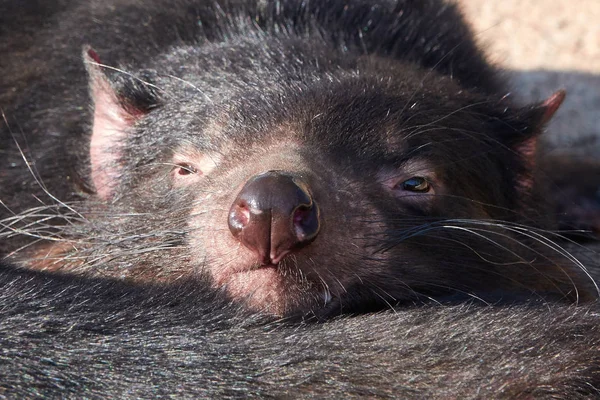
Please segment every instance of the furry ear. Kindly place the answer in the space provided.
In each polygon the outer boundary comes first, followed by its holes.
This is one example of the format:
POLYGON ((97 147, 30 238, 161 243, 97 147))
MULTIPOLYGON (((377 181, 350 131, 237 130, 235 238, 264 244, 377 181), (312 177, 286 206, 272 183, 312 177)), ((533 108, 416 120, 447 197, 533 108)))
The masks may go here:
POLYGON ((90 144, 91 177, 98 196, 103 199, 107 199, 112 196, 119 176, 119 162, 122 156, 122 144, 126 136, 126 130, 134 124, 135 118, 133 114, 127 111, 118 97, 116 92, 102 70, 103 66, 97 53, 88 46, 84 51, 83 57, 89 78, 89 88, 93 104, 93 126, 90 144))
POLYGON ((549 122, 564 101, 566 94, 566 90, 559 90, 551 95, 551 96, 539 105, 537 106, 540 111, 540 116, 538 122, 538 126, 540 129, 549 122))
POLYGON ((128 130, 144 115, 149 111, 156 102, 156 95, 142 80, 129 76, 121 76, 118 83, 112 82, 102 69, 107 67, 102 64, 98 55, 91 47, 85 47, 83 53, 84 62, 89 76, 89 88, 93 104, 93 126, 90 145, 91 178, 98 196, 105 200, 112 197, 120 175, 124 143, 126 139, 128 130))
POLYGON ((565 99, 567 93, 563 90, 559 90, 550 96, 549 98, 542 102, 534 105, 529 111, 529 120, 530 128, 528 137, 516 146, 516 150, 523 156, 532 169, 534 167, 538 148, 538 141, 539 135, 545 126, 549 122, 565 99))
POLYGON ((515 172, 515 181, 517 186, 530 192, 534 187, 535 176, 534 172, 537 168, 538 160, 538 144, 540 135, 543 131, 544 127, 551 119, 565 99, 565 91, 561 90, 556 92, 544 101, 523 107, 513 106, 507 99, 508 95, 502 98, 497 104, 499 108, 495 112, 485 111, 481 114, 490 115, 492 127, 489 131, 494 132, 494 139, 503 145, 498 147, 498 151, 509 151, 510 155, 503 156, 508 162, 517 161, 514 165, 507 167, 515 172))
MULTIPOLYGON (((560 229, 565 230, 567 234, 572 234, 579 237, 592 234, 600 238, 600 161, 593 159, 578 159, 572 156, 564 155, 546 156, 542 161, 541 170, 550 180, 549 192, 551 196, 551 201, 555 207, 556 217, 560 229)), ((565 91, 558 91, 539 106, 539 125, 543 126, 550 120, 564 100, 565 96, 565 91)))

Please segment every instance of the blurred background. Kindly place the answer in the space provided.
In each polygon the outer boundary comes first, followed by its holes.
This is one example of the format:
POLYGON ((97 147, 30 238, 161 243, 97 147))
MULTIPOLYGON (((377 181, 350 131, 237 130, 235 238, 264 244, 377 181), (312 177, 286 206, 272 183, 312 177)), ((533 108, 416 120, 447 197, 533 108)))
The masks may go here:
POLYGON ((481 0, 456 0, 469 20, 479 42, 487 53, 491 61, 507 69, 515 93, 525 101, 543 100, 559 88, 567 89, 567 99, 552 121, 545 136, 547 147, 546 151, 572 153, 600 158, 600 0, 505 0, 501 1, 481 0))

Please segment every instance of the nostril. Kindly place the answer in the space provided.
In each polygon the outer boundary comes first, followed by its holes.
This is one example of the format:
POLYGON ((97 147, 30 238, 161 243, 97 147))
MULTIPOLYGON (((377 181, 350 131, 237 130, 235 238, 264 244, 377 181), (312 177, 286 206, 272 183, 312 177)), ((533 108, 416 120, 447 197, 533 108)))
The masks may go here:
POLYGON ((229 227, 232 233, 236 236, 242 231, 244 227, 248 225, 250 218, 250 211, 248 206, 246 202, 242 200, 231 208, 229 216, 229 227))
POLYGON ((319 221, 318 208, 314 204, 309 206, 303 205, 299 206, 294 212, 293 217, 293 222, 295 231, 298 238, 299 242, 304 242, 309 241, 315 237, 319 229, 319 221))
POLYGON ((230 209, 228 216, 229 229, 235 238, 246 247, 256 253, 261 263, 265 265, 276 264, 287 254, 308 244, 317 236, 320 225, 319 209, 310 192, 306 183, 299 178, 281 171, 269 171, 249 179, 238 194, 230 209))
POLYGON ((300 206, 295 210, 293 218, 294 224, 298 225, 303 224, 304 224, 307 219, 309 218, 310 208, 311 207, 304 206, 300 206))

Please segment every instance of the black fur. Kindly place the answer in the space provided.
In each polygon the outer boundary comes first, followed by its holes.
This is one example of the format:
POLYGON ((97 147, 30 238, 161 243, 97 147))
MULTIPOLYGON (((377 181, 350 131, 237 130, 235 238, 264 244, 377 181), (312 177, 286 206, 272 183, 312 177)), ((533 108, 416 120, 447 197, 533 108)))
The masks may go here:
POLYGON ((581 266, 556 246, 544 230, 552 223, 545 216, 531 171, 536 138, 547 118, 547 105, 518 106, 509 99, 492 68, 484 60, 455 6, 438 1, 343 2, 251 1, 198 2, 186 0, 166 8, 162 2, 114 1, 75 3, 52 15, 42 7, 48 27, 35 32, 36 45, 14 53, 0 72, 4 79, 0 91, 6 119, 2 142, 7 143, 2 194, 8 225, 4 251, 15 262, 33 268, 132 278, 140 281, 186 279, 207 272, 219 286, 227 286, 231 296, 281 315, 301 312, 328 315, 352 311, 377 309, 400 303, 475 297, 490 302, 509 302, 533 295, 576 302, 596 297, 596 289, 581 266), (231 236, 226 225, 228 210, 245 181, 268 170, 284 170, 302 180, 319 206, 322 229, 313 242, 278 262, 276 276, 269 280, 249 271, 259 266, 254 255, 231 236), (425 194, 404 189, 403 182, 413 177, 425 179, 431 188, 425 194), (191 165, 198 178, 178 180, 177 167, 191 165), (49 201, 50 206, 24 212, 20 211, 49 201), (31 245, 26 234, 42 240, 31 245), (71 206, 56 203, 84 199, 71 206), (85 49, 84 62, 78 60, 81 49, 85 49), (93 115, 85 108, 94 102, 93 115), (203 171, 207 162, 216 165, 203 171))
POLYGON ((151 397, 173 395, 185 397, 327 397, 476 398, 590 398, 600 394, 600 337, 597 306, 566 305, 595 297, 594 284, 554 239, 531 166, 535 140, 547 117, 543 104, 520 107, 509 98, 496 72, 483 58, 455 6, 439 1, 227 1, 213 2, 182 0, 171 2, 126 0, 33 2, 22 8, 10 1, 0 0, 0 105, 5 123, 0 128, 0 222, 0 251, 6 256, 0 277, 0 397, 151 397), (242 301, 254 294, 225 292, 234 285, 217 285, 209 267, 239 260, 216 257, 210 239, 231 240, 224 216, 240 187, 251 176, 272 168, 296 172, 316 194, 326 227, 317 239, 280 267, 291 280, 268 312, 295 316, 282 321, 247 310, 242 301), (114 107, 127 116, 100 165, 89 159, 94 107, 114 107), (180 146, 189 151, 221 156, 216 171, 190 186, 172 179, 180 146), (426 171, 434 176, 436 196, 396 195, 403 181, 426 171), (317 283, 300 279, 313 273, 306 260, 321 262, 316 274, 332 287, 332 300, 324 305, 317 283), (16 269, 7 264, 88 275, 81 277, 16 269), (101 188, 94 176, 115 172, 114 187, 101 188), (316 319, 343 313, 350 314, 317 324, 316 319), (461 301, 449 307, 430 303, 461 301), (355 315, 385 308, 383 313, 355 315))
MULTIPOLYGON (((150 67, 156 57, 170 47, 192 44, 205 45, 238 35, 257 36, 261 31, 285 37, 287 33, 305 38, 324 36, 324 40, 339 48, 348 48, 409 61, 456 77, 466 86, 494 93, 500 85, 473 42, 470 34, 455 7, 437 1, 385 1, 380 3, 331 1, 323 8, 320 3, 288 1, 267 2, 241 1, 206 2, 189 0, 179 0, 166 9, 161 1, 67 1, 29 2, 25 5, 5 0, 0 4, 2 33, 1 53, 10 55, 1 66, 0 100, 8 126, 0 132, 3 146, 11 146, 14 136, 26 135, 26 144, 22 143, 27 156, 39 165, 37 172, 52 193, 59 193, 64 201, 76 198, 71 181, 85 180, 89 161, 85 137, 89 134, 90 117, 84 106, 89 103, 87 78, 80 56, 83 45, 92 45, 101 56, 102 62, 110 66, 128 65, 150 67)), ((20 152, 6 147, 2 170, 10 172, 12 179, 3 181, 3 201, 15 206, 38 205, 32 199, 32 193, 44 198, 44 193, 25 167, 20 152), (14 201, 7 197, 12 194, 16 197, 14 201)), ((199 67, 206 68, 220 57, 215 53, 213 61, 209 55, 199 67)), ((210 71, 217 74, 214 83, 225 78, 220 71, 210 71)), ((183 51, 192 51, 191 47, 183 46, 183 51)), ((253 55, 241 53, 239 58, 253 55)))
POLYGON ((416 307, 390 312, 343 318, 320 324, 271 321, 264 317, 249 314, 221 298, 221 294, 199 284, 165 288, 131 286, 104 280, 82 279, 2 268, 0 275, 0 377, 0 392, 4 397, 79 397, 96 398, 117 397, 140 398, 173 396, 191 398, 287 397, 300 398, 334 397, 419 398, 495 398, 518 399, 538 398, 579 399, 594 398, 600 394, 600 313, 589 308, 533 304, 505 308, 469 305, 446 307, 416 307))

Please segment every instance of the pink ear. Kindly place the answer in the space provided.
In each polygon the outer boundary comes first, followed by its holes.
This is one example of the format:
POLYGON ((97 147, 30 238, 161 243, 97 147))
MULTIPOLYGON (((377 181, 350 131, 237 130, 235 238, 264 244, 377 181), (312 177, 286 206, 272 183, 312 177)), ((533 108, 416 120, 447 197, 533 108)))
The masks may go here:
POLYGON ((559 90, 551 95, 550 97, 536 107, 537 116, 533 122, 533 126, 535 134, 521 143, 517 148, 517 149, 532 167, 534 166, 538 143, 538 136, 541 132, 544 126, 549 122, 565 99, 567 93, 563 90, 559 90))
POLYGON ((541 104, 541 107, 544 111, 541 118, 539 122, 540 125, 546 125, 551 119, 559 108, 563 102, 566 96, 566 90, 559 90, 551 95, 550 97, 541 104))
POLYGON ((114 89, 102 70, 102 65, 98 56, 94 50, 88 47, 84 51, 84 60, 89 77, 89 85, 94 107, 93 120, 93 127, 90 146, 91 177, 98 196, 103 199, 109 199, 113 194, 119 178, 121 169, 120 160, 123 154, 122 149, 123 143, 126 138, 127 131, 135 122, 135 115, 125 109, 114 89))
MULTIPOLYGON (((563 90, 559 90, 551 95, 550 97, 535 107, 535 112, 536 116, 532 122, 534 134, 517 145, 516 150, 523 158, 529 171, 533 171, 536 166, 536 160, 538 147, 539 135, 545 125, 549 122, 565 99, 567 93, 563 90)), ((521 177, 521 184, 525 187, 531 188, 533 184, 532 176, 529 175, 521 177)))

